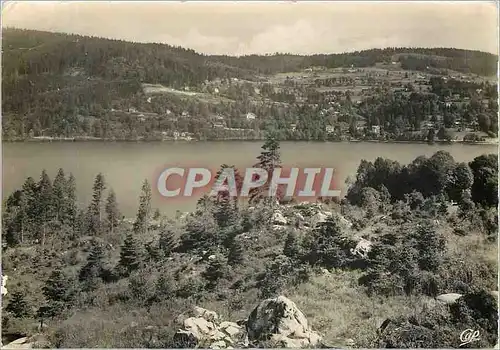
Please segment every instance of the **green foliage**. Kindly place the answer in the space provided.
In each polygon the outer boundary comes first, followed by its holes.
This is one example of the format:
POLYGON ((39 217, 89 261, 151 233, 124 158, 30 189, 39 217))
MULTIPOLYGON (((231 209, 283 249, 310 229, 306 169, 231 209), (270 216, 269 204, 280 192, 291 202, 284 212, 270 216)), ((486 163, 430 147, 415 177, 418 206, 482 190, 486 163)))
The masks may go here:
POLYGON ((142 253, 140 250, 139 245, 132 233, 128 233, 121 247, 120 254, 120 258, 118 266, 123 272, 125 275, 129 275, 131 272, 136 270, 140 268, 142 264, 142 253))
POLYGON ((232 243, 231 243, 227 258, 228 262, 228 264, 232 266, 241 265, 244 263, 245 259, 245 252, 243 247, 240 241, 235 239, 233 239, 232 243))
POLYGON ((39 308, 38 313, 40 317, 53 317, 59 315, 67 309, 72 307, 75 301, 77 291, 74 278, 63 272, 61 268, 56 268, 45 282, 42 291, 47 301, 47 305, 39 308))
POLYGON ((103 174, 99 173, 96 177, 94 181, 92 199, 91 203, 88 209, 88 229, 91 234, 99 234, 102 228, 102 199, 103 193, 106 188, 105 180, 103 174))
POLYGON ((328 268, 335 268, 346 267, 352 262, 350 256, 350 249, 354 248, 356 244, 352 239, 343 234, 338 217, 332 216, 327 218, 325 222, 320 223, 304 240, 304 250, 306 253, 304 260, 313 265, 319 265, 328 268))
POLYGON ((114 229, 118 224, 121 218, 121 213, 119 212, 118 205, 116 198, 115 192, 111 189, 108 195, 106 203, 105 210, 107 218, 107 222, 109 226, 111 233, 113 233, 114 229))
POLYGON ((31 309, 26 300, 25 293, 19 290, 14 292, 13 292, 7 305, 5 308, 6 311, 10 313, 15 317, 20 318, 25 318, 31 316, 31 309))
POLYGON ((149 228, 149 224, 151 219, 151 195, 152 197, 151 188, 149 183, 146 179, 143 184, 139 201, 139 207, 135 223, 134 224, 134 232, 137 234, 147 234, 149 228))
POLYGON ((475 158, 469 165, 472 170, 474 181, 471 188, 472 200, 476 203, 488 206, 498 206, 498 159, 496 155, 491 154, 489 155, 483 155, 475 158))

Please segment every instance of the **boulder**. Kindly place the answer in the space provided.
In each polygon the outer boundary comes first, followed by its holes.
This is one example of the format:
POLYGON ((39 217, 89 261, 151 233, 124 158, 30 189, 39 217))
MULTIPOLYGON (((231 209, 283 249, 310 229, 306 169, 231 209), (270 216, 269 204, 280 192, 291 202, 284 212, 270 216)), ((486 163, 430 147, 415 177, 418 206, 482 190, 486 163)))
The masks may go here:
POLYGON ((363 238, 360 239, 354 249, 351 249, 351 254, 362 258, 366 258, 372 247, 372 242, 363 238))
POLYGON ((216 312, 212 311, 196 306, 195 305, 194 310, 195 317, 200 317, 210 322, 214 322, 218 320, 219 318, 218 314, 216 312))
POLYGON ((448 305, 454 304, 461 296, 462 298, 462 294, 454 293, 445 293, 447 294, 442 294, 436 297, 436 301, 437 299, 438 301, 448 305))
POLYGON ((273 224, 278 225, 287 225, 288 221, 287 220, 283 215, 281 212, 278 211, 274 212, 272 219, 273 223, 273 224))
POLYGON ((328 217, 327 215, 321 212, 319 212, 312 216, 310 222, 312 227, 313 227, 321 223, 325 222, 328 217))
POLYGON ((306 318, 293 301, 283 296, 278 296, 280 297, 267 299, 263 301, 251 312, 246 325, 249 341, 252 343, 272 340, 270 341, 277 346, 289 348, 296 347, 313 347, 319 344, 321 340, 321 336, 310 329, 306 318))
POLYGON ((4 346, 2 346, 2 349, 29 349, 33 348, 33 343, 30 342, 28 337, 24 337, 16 340, 7 344, 4 346))

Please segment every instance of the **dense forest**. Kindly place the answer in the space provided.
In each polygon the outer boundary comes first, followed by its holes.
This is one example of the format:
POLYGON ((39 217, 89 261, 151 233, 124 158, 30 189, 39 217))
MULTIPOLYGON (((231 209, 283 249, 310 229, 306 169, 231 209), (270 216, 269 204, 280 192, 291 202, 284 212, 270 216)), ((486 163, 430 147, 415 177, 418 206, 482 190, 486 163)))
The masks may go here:
POLYGON ((397 63, 403 70, 433 72, 455 71, 478 75, 492 75, 496 73, 497 56, 482 52, 442 48, 398 48, 376 49, 341 54, 301 56, 283 54, 235 57, 202 55, 188 49, 161 44, 136 43, 92 37, 6 28, 3 32, 2 85, 3 137, 7 140, 24 140, 36 137, 86 137, 117 140, 161 139, 179 132, 189 133, 194 139, 262 139, 266 130, 279 128, 282 139, 303 140, 340 140, 347 136, 353 138, 380 138, 386 140, 434 140, 420 125, 430 116, 444 115, 445 123, 435 127, 437 133, 440 127, 451 128, 457 121, 466 128, 472 125, 472 131, 481 131, 497 137, 497 86, 486 82, 466 82, 462 79, 451 79, 445 82, 430 80, 423 85, 409 83, 397 89, 391 87, 392 83, 371 77, 369 72, 360 78, 344 77, 329 79, 315 79, 314 83, 306 84, 295 78, 288 78, 282 83, 271 82, 272 74, 301 71, 318 67, 323 69, 342 68, 353 70, 397 63), (367 118, 367 131, 373 125, 380 125, 384 131, 373 136, 368 132, 356 132, 360 118, 367 118), (361 104, 355 104, 353 92, 360 83, 370 91, 361 97, 361 104), (146 85, 174 91, 173 93, 148 92, 146 85), (258 117, 250 120, 244 116, 251 112, 258 117), (338 89, 324 93, 323 87, 338 89), (449 102, 456 94, 460 100, 449 102), (430 93, 425 84, 432 87, 430 93))
MULTIPOLYGON (((222 191, 218 197, 201 197, 195 212, 169 219, 151 206, 152 190, 148 180, 144 180, 135 221, 129 224, 120 214, 119 201, 103 174, 96 174, 92 199, 85 207, 77 207, 74 176, 61 169, 52 181, 43 170, 39 179, 27 178, 23 186, 8 197, 3 207, 3 234, 2 274, 9 276, 2 317, 2 335, 28 336, 34 347, 69 347, 162 348, 207 346, 214 340, 200 330, 177 331, 194 319, 179 319, 195 306, 213 309, 226 319, 244 320, 229 324, 236 330, 227 341, 239 347, 278 346, 268 336, 281 330, 269 328, 262 337, 256 337, 251 325, 259 311, 249 312, 264 299, 284 295, 295 301, 308 317, 312 328, 319 331, 317 347, 450 348, 459 346, 461 331, 469 328, 480 331, 481 337, 472 347, 492 347, 498 336, 497 306, 491 291, 496 290, 497 275, 498 196, 498 160, 496 155, 482 155, 466 163, 458 163, 446 152, 440 151, 428 158, 421 156, 407 165, 379 157, 373 162, 362 160, 345 200, 298 203, 278 195, 279 203, 265 195, 266 185, 251 194, 250 205, 234 199, 222 191), (360 242, 371 243, 361 252, 360 242)), ((280 163, 280 146, 275 135, 269 135, 255 165, 272 173, 280 163)), ((228 326, 212 316, 209 325, 228 326)), ((280 342, 294 340, 282 335, 280 342)), ((272 320, 258 319, 261 325, 272 320)), ((219 341, 215 348, 225 348, 219 341)))

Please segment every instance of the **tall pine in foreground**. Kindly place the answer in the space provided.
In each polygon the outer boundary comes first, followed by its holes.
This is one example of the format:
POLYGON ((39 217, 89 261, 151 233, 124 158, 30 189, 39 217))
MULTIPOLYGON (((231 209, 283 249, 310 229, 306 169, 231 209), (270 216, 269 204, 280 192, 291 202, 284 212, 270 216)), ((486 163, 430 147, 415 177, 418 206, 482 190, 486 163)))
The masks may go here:
POLYGON ((76 200, 77 202, 76 191, 76 180, 72 173, 70 173, 69 177, 66 184, 66 190, 67 194, 66 199, 66 205, 64 217, 63 222, 74 228, 75 225, 78 211, 76 200))
POLYGON ((139 201, 139 207, 135 223, 133 228, 135 234, 147 234, 149 226, 151 215, 151 199, 152 195, 150 183, 146 179, 143 184, 141 193, 139 201))
POLYGON ((113 233, 114 228, 118 225, 120 218, 121 215, 119 211, 117 202, 115 192, 111 189, 108 195, 106 203, 105 210, 110 231, 113 233))
POLYGON ((23 318, 31 316, 31 310, 26 300, 25 295, 22 291, 15 291, 10 297, 10 299, 5 309, 8 312, 12 313, 13 316, 17 318, 23 318))
POLYGON ((67 203, 66 199, 67 193, 67 184, 65 175, 64 170, 60 168, 54 180, 53 185, 53 191, 54 197, 53 199, 54 203, 55 219, 61 222, 64 216, 64 212, 66 208, 67 203))
MULTIPOLYGON (((266 135, 266 139, 262 149, 261 154, 257 157, 258 161, 254 166, 256 168, 260 168, 266 170, 268 177, 266 184, 260 187, 251 189, 249 194, 250 202, 254 203, 268 197, 268 192, 270 188, 270 184, 274 170, 277 168, 281 168, 281 162, 280 147, 276 132, 270 132, 266 135)), ((280 198, 281 196, 280 191, 276 190, 276 197, 280 198)))
POLYGON ((88 210, 89 224, 89 230, 91 234, 95 234, 99 233, 101 229, 102 219, 102 201, 103 193, 106 188, 105 179, 103 175, 100 172, 96 177, 94 182, 93 189, 92 200, 88 210))
POLYGON ((42 172, 38 186, 38 190, 37 221, 38 227, 41 227, 41 239, 42 245, 45 243, 46 235, 48 228, 48 223, 52 220, 54 216, 53 195, 53 189, 51 181, 45 169, 42 172))

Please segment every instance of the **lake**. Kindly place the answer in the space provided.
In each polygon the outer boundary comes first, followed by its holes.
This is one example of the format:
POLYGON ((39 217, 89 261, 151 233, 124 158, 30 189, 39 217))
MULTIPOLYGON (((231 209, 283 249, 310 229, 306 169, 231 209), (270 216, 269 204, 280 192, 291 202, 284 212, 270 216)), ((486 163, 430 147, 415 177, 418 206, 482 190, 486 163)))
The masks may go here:
MULTIPOLYGON (((167 200, 155 192, 158 173, 168 165, 206 167, 218 168, 222 163, 244 168, 253 165, 260 152, 262 142, 223 141, 219 142, 169 142, 147 143, 119 142, 50 142, 3 143, 3 184, 2 195, 4 199, 14 190, 21 187, 26 177, 31 176, 38 180, 42 169, 46 169, 52 180, 60 167, 68 174, 73 173, 77 182, 78 199, 81 205, 87 205, 91 197, 94 177, 100 172, 104 174, 108 187, 114 189, 122 213, 128 217, 133 217, 136 212, 142 182, 147 178, 153 186, 153 206, 168 215, 174 215, 177 210, 189 211, 195 208, 196 198, 178 199, 167 200)), ((281 142, 281 148, 283 166, 310 166, 334 168, 342 190, 345 190, 344 180, 349 176, 354 176, 361 159, 372 161, 379 157, 384 157, 407 164, 420 155, 430 156, 438 150, 448 151, 458 161, 468 162, 478 155, 489 153, 497 153, 497 145, 471 145, 461 144, 445 145, 370 143, 325 143, 303 142, 281 142)))

